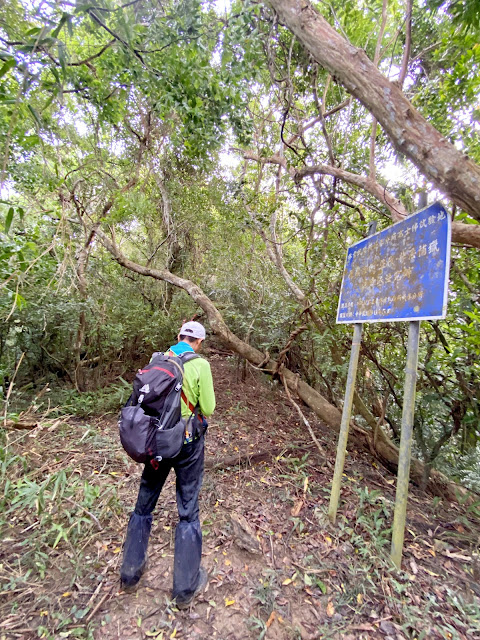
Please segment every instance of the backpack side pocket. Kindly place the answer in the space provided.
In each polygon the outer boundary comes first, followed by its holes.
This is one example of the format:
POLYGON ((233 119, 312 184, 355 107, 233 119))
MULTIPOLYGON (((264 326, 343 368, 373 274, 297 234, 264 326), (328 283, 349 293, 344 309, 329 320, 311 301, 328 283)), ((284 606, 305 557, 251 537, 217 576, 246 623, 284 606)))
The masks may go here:
POLYGON ((152 434, 157 428, 154 419, 147 415, 145 413, 140 405, 125 406, 121 411, 118 423, 120 439, 123 447, 129 456, 137 462, 146 462, 149 456, 154 455, 154 451, 149 451, 149 446, 151 449, 152 434))

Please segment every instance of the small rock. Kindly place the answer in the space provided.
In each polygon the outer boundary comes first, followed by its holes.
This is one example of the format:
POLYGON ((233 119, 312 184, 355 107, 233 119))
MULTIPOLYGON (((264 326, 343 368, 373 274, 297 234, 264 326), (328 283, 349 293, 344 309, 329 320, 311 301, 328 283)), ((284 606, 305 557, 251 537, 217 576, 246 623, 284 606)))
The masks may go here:
POLYGON ((234 513, 230 515, 230 519, 233 531, 234 541, 239 547, 248 551, 254 554, 260 554, 261 550, 259 542, 257 539, 254 531, 244 516, 234 513))
POLYGON ((384 633, 390 635, 388 636, 393 636, 396 632, 395 626, 390 622, 388 621, 382 621, 379 626, 380 626, 380 630, 384 633))
POLYGON ((353 545, 347 542, 346 542, 341 545, 340 550, 343 555, 348 556, 352 555, 354 553, 354 549, 353 545))

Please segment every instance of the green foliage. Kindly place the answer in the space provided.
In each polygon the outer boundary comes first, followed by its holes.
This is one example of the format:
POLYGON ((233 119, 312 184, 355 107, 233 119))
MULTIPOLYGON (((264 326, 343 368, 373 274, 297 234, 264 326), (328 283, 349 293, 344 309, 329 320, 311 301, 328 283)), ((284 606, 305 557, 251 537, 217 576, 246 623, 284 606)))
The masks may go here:
MULTIPOLYGON (((126 391, 122 382, 154 351, 173 343, 179 324, 199 311, 185 292, 117 265, 103 246, 104 233, 135 263, 191 280, 204 290, 236 335, 275 358, 283 351, 293 331, 306 322, 307 326, 291 343, 284 363, 339 408, 342 403, 352 329, 334 325, 346 247, 364 237, 372 220, 384 228, 392 222, 386 204, 345 181, 326 175, 292 181, 293 171, 327 163, 361 176, 369 173, 371 115, 310 58, 296 38, 276 20, 270 8, 251 2, 236 2, 223 15, 210 3, 198 0, 128 3, 115 2, 35 5, 16 0, 0 7, 0 146, 4 154, 6 198, 0 203, 0 281, 5 294, 0 297, 0 385, 3 397, 11 387, 9 411, 31 408, 84 415, 117 410, 126 391), (296 285, 307 298, 316 317, 313 324, 291 291, 296 285), (289 283, 266 256, 265 245, 277 248, 289 283), (225 163, 245 153, 260 158, 232 168, 225 163), (281 156, 290 170, 278 170, 281 156), (325 123, 320 123, 319 108, 325 110, 325 123)), ((445 322, 423 323, 417 401, 415 454, 476 488, 478 473, 472 461, 479 442, 477 405, 479 370, 478 260, 472 251, 454 248, 449 314, 445 322)), ((431 10, 413 6, 410 63, 404 91, 426 118, 475 160, 480 161, 478 128, 479 48, 472 2, 434 3, 431 10)), ((365 329, 357 388, 375 420, 387 395, 386 431, 398 443, 407 327, 397 325, 372 325, 365 329)), ((383 1, 319 3, 318 8, 328 21, 374 58, 383 1)), ((413 211, 422 180, 406 160, 393 150, 385 134, 377 127, 376 148, 377 180, 413 211)), ((396 79, 404 55, 404 2, 388 2, 379 69, 396 79)), ((474 223, 466 214, 456 211, 456 222, 474 223)))
POLYGON ((453 24, 460 25, 463 31, 476 30, 480 30, 480 20, 479 9, 477 0, 429 0, 429 5, 436 10, 441 9, 449 13, 453 19, 453 24))
MULTIPOLYGON (((118 413, 127 400, 131 393, 131 383, 128 382, 121 378, 119 383, 112 384, 95 391, 85 392, 80 394, 74 389, 66 389, 58 390, 51 394, 48 399, 52 406, 51 415, 55 414, 59 416, 66 415, 74 415, 80 417, 88 417, 108 414, 113 413, 118 413)), ((41 410, 43 405, 37 405, 37 410, 41 410)))
POLYGON ((45 134, 54 123, 59 108, 77 110, 85 99, 104 123, 116 126, 121 124, 126 114, 132 111, 139 94, 144 95, 158 118, 176 123, 170 130, 171 142, 177 150, 190 158, 207 157, 222 141, 228 122, 242 140, 249 136, 249 122, 237 114, 245 107, 248 93, 245 74, 260 47, 250 27, 250 14, 256 8, 243 6, 231 24, 224 24, 209 5, 198 0, 180 0, 161 7, 154 2, 125 4, 122 8, 111 2, 97 8, 88 3, 78 4, 71 13, 60 7, 31 7, 17 1, 16 10, 25 17, 22 23, 10 8, 4 7, 0 15, 5 33, 5 48, 0 52, 5 60, 0 74, 7 77, 0 101, 6 108, 7 115, 15 116, 17 123, 13 134, 17 143, 31 144, 31 136, 36 132, 46 141, 45 134), (35 129, 25 137, 20 131, 25 124, 35 129), (239 37, 247 42, 244 49, 237 46, 239 37), (17 95, 23 95, 22 103, 18 102, 17 95))

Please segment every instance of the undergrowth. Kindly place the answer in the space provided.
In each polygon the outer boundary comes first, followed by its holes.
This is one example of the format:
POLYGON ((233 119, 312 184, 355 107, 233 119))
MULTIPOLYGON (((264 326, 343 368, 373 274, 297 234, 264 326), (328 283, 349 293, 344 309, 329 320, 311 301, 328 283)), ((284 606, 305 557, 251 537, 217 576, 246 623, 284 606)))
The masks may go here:
MULTIPOLYGON (((206 549, 217 556, 220 546, 229 542, 229 529, 217 523, 232 494, 237 492, 240 512, 249 511, 251 521, 263 543, 263 556, 254 562, 242 556, 241 567, 251 608, 244 610, 249 637, 264 640, 275 623, 288 640, 306 637, 298 619, 314 607, 319 615, 305 622, 321 638, 353 637, 358 640, 382 637, 409 639, 461 640, 480 635, 480 603, 468 586, 474 579, 474 546, 478 540, 474 505, 464 505, 446 512, 439 501, 418 501, 419 507, 409 506, 409 517, 419 515, 415 510, 425 509, 425 527, 407 525, 403 570, 398 572, 389 559, 394 495, 388 482, 383 490, 375 489, 362 476, 363 470, 349 470, 342 494, 343 500, 334 527, 328 520, 329 475, 312 452, 297 457, 285 455, 249 468, 237 476, 246 484, 241 486, 227 483, 234 473, 224 470, 207 473, 203 491, 211 508, 204 532, 206 549), (438 525, 449 518, 448 526, 438 525)), ((110 600, 118 588, 118 564, 127 515, 122 500, 131 494, 124 452, 113 440, 114 423, 104 432, 104 419, 97 423, 48 417, 29 433, 14 429, 0 434, 0 533, 2 540, 0 563, 0 640, 43 638, 94 638, 118 611, 110 600)), ((238 573, 234 573, 235 547, 225 546, 225 561, 216 568, 217 590, 210 589, 208 607, 216 599, 233 605, 239 597, 238 573)), ((173 637, 175 616, 163 624, 160 617, 154 621, 157 637, 173 637)), ((170 530, 171 522, 166 515, 163 522, 170 530)))
POLYGON ((408 544, 404 552, 403 571, 398 571, 393 565, 389 557, 394 503, 386 498, 381 491, 355 487, 357 503, 353 518, 351 512, 339 515, 335 526, 329 526, 326 506, 315 509, 317 520, 321 526, 328 526, 332 546, 340 549, 341 559, 332 571, 336 579, 333 585, 324 578, 326 584, 317 582, 317 573, 325 570, 325 565, 314 556, 306 557, 303 576, 300 571, 295 577, 319 587, 322 594, 334 595, 335 611, 327 622, 318 628, 319 638, 338 638, 345 625, 344 615, 361 614, 363 618, 367 615, 372 624, 372 632, 378 628, 378 621, 383 619, 383 632, 394 637, 403 637, 413 640, 422 640, 432 637, 436 633, 446 640, 452 640, 476 636, 480 631, 480 605, 469 594, 458 589, 458 582, 451 581, 446 577, 425 569, 436 580, 422 583, 414 557, 408 560, 408 544))
POLYGON ((3 541, 0 565, 0 635, 6 631, 10 637, 27 637, 33 633, 42 638, 93 638, 93 628, 90 615, 95 604, 95 595, 102 586, 108 566, 119 557, 120 545, 117 534, 109 529, 109 524, 123 512, 115 483, 104 481, 105 476, 115 475, 116 457, 109 444, 94 427, 47 421, 29 433, 15 431, 4 436, 0 453, 0 532, 3 541), (27 624, 24 613, 28 610, 35 622, 27 624))
POLYGON ((61 417, 67 415, 75 416, 81 418, 117 413, 127 400, 132 390, 132 385, 122 378, 116 382, 94 391, 79 392, 75 389, 58 387, 48 388, 32 401, 24 394, 20 392, 13 392, 9 408, 10 412, 9 417, 15 419, 22 412, 28 411, 37 414, 47 413, 49 417, 61 417))

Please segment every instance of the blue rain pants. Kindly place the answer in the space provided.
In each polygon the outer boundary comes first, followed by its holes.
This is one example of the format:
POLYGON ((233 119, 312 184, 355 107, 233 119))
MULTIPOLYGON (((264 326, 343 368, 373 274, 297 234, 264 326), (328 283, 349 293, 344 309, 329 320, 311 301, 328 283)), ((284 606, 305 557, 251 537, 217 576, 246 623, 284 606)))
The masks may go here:
POLYGON ((195 440, 184 444, 178 456, 173 459, 160 461, 156 470, 148 463, 144 466, 135 510, 131 515, 127 531, 121 573, 122 583, 127 586, 137 584, 146 563, 148 541, 152 520, 152 513, 156 505, 163 486, 172 467, 176 474, 176 497, 179 519, 175 534, 175 549, 172 598, 186 598, 193 593, 198 585, 202 546, 202 537, 199 516, 199 494, 203 479, 204 465, 204 435, 195 440))

